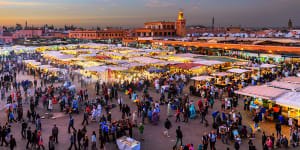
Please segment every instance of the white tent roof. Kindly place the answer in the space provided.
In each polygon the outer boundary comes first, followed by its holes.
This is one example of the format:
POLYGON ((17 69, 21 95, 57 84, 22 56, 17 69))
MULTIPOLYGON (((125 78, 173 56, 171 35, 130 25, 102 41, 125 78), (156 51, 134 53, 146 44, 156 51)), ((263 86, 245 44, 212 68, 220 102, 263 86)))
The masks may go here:
POLYGON ((214 78, 215 77, 207 76, 195 76, 197 77, 193 77, 190 79, 198 81, 207 80, 214 78))
POLYGON ((251 70, 241 69, 231 69, 227 70, 227 72, 236 73, 243 73, 248 72, 251 70))
POLYGON ((127 63, 119 64, 120 67, 131 68, 136 67, 145 66, 145 64, 144 64, 133 62, 129 63, 127 63))
POLYGON ((91 67, 86 67, 85 69, 89 71, 93 71, 97 72, 101 73, 99 72, 104 72, 109 69, 112 70, 119 70, 117 71, 127 70, 127 68, 115 66, 95 66, 91 67))
POLYGON ((286 93, 279 97, 275 99, 276 104, 285 106, 290 107, 292 107, 300 109, 300 92, 290 92, 286 93))
POLYGON ((213 76, 224 76, 231 75, 231 73, 221 72, 217 72, 210 74, 213 76))
POLYGON ((266 86, 249 86, 234 92, 237 94, 239 94, 253 97, 257 97, 265 99, 272 100, 284 94, 285 93, 290 92, 287 90, 276 88, 274 88, 266 86))
POLYGON ((34 60, 24 60, 24 62, 28 64, 29 63, 33 65, 37 66, 41 65, 41 63, 34 60))
POLYGON ((74 55, 67 55, 63 54, 58 51, 44 51, 43 54, 47 54, 50 55, 50 56, 60 60, 65 60, 69 59, 74 58, 74 55))
POLYGON ((261 68, 259 67, 251 66, 253 67, 245 67, 248 69, 255 70, 259 70, 261 68))
POLYGON ((52 68, 52 66, 48 65, 41 65, 37 67, 41 68, 39 69, 52 68))
POLYGON ((211 66, 216 65, 223 64, 226 62, 216 61, 204 60, 202 61, 196 61, 192 63, 202 64, 201 65, 211 66))
POLYGON ((286 82, 298 84, 300 84, 300 77, 289 77, 281 79, 281 81, 286 82))
POLYGON ((263 64, 259 66, 261 67, 259 68, 273 68, 277 66, 278 65, 268 64, 263 64))
POLYGON ((286 89, 294 91, 300 91, 300 84, 295 84, 286 82, 274 81, 272 83, 271 81, 268 85, 272 87, 283 88, 281 89, 286 89))
POLYGON ((132 57, 134 58, 130 58, 130 60, 136 61, 147 64, 156 64, 165 62, 167 62, 162 60, 146 57, 132 57))

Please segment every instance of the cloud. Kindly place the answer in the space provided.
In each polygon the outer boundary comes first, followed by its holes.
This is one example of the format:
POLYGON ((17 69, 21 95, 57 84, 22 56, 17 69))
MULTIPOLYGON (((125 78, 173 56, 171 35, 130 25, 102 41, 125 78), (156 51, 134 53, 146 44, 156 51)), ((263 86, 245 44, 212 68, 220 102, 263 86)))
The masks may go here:
POLYGON ((99 10, 104 11, 104 9, 106 8, 103 7, 99 8, 99 10))
POLYGON ((174 3, 169 2, 165 1, 153 0, 149 0, 145 5, 146 7, 157 8, 163 8, 168 7, 174 5, 174 3))
POLYGON ((24 2, 16 1, 0 0, 0 5, 9 6, 31 6, 46 5, 50 5, 55 3, 38 2, 32 1, 24 2))

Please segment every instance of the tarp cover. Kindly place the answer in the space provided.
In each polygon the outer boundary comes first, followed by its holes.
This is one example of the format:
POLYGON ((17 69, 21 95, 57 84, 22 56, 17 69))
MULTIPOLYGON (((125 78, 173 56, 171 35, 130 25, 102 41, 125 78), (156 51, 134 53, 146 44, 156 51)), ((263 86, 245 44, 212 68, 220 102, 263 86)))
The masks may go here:
POLYGON ((288 90, 281 89, 277 88, 274 88, 266 86, 249 86, 234 92, 237 94, 239 94, 248 96, 261 98, 271 100, 273 100, 278 97, 288 92, 288 90))
POLYGON ((295 108, 300 109, 300 92, 290 92, 286 93, 283 95, 275 99, 276 104, 290 107, 294 107, 295 108))

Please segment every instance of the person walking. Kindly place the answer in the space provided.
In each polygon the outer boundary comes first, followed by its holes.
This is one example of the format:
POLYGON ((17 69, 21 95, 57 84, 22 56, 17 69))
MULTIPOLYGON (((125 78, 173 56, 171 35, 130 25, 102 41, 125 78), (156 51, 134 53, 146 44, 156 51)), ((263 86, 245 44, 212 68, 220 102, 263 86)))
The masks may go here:
POLYGON ((55 123, 54 126, 52 129, 52 136, 56 144, 57 142, 58 144, 58 135, 59 131, 55 123))
POLYGON ((176 119, 175 123, 176 122, 179 121, 180 123, 180 110, 181 109, 177 108, 176 119))
POLYGON ((84 150, 88 150, 89 142, 88 135, 85 135, 84 139, 83 140, 83 146, 84 150))
POLYGON ((28 125, 27 124, 23 119, 22 123, 21 127, 22 126, 21 132, 22 138, 24 138, 25 140, 26 136, 26 130, 28 125))
POLYGON ((204 134, 202 138, 203 150, 207 150, 208 147, 209 137, 205 131, 204 134))
POLYGON ((10 141, 9 142, 10 146, 10 150, 14 150, 14 149, 16 146, 16 141, 14 137, 12 136, 14 135, 10 135, 10 141))
POLYGON ((77 136, 78 148, 80 149, 82 145, 81 144, 81 139, 82 139, 84 135, 83 135, 81 130, 79 128, 77 132, 77 136))
POLYGON ((206 119, 206 112, 203 108, 203 110, 201 110, 201 122, 202 124, 204 120, 205 121, 207 125, 208 121, 206 119))
POLYGON ((87 125, 88 125, 88 121, 89 113, 88 114, 87 110, 85 110, 82 123, 83 126, 85 122, 86 124, 87 125))
POLYGON ((144 132, 144 126, 141 122, 139 126, 140 127, 138 127, 140 135, 141 140, 144 140, 143 134, 144 132))
POLYGON ((96 150, 97 149, 96 146, 96 135, 95 131, 93 131, 92 136, 92 150, 96 150))
POLYGON ((216 150, 215 146, 217 135, 216 136, 215 131, 212 131, 209 136, 210 140, 210 144, 211 150, 216 150))
POLYGON ((164 125, 166 129, 166 131, 165 131, 167 136, 170 137, 169 133, 169 129, 170 129, 172 125, 170 121, 169 121, 167 117, 165 124, 164 125))
POLYGON ((69 148, 69 150, 71 150, 74 144, 75 150, 77 150, 76 139, 76 132, 77 131, 73 130, 72 133, 70 140, 71 144, 69 148))
POLYGON ((43 141, 42 134, 39 130, 37 135, 38 139, 38 148, 39 150, 41 146, 43 149, 44 150, 45 150, 45 148, 43 144, 43 141))
POLYGON ((182 145, 182 140, 183 136, 182 132, 180 128, 180 127, 179 125, 176 131, 176 138, 177 136, 176 145, 175 143, 174 147, 178 147, 177 146, 179 139, 181 143, 180 145, 182 145))
POLYGON ((123 99, 120 95, 118 101, 120 112, 122 111, 123 99))
POLYGON ((49 150, 55 150, 55 143, 54 145, 55 141, 53 136, 50 136, 49 139, 48 146, 49 150))
POLYGON ((27 150, 30 143, 32 146, 32 134, 31 127, 28 127, 27 132, 26 130, 26 135, 27 141, 26 148, 27 150))
POLYGON ((68 133, 70 133, 70 129, 71 127, 74 131, 75 130, 74 125, 74 120, 71 114, 70 116, 68 128, 68 133))
POLYGON ((281 126, 280 122, 277 122, 275 126, 276 131, 277 135, 277 139, 279 135, 280 138, 281 134, 281 126))

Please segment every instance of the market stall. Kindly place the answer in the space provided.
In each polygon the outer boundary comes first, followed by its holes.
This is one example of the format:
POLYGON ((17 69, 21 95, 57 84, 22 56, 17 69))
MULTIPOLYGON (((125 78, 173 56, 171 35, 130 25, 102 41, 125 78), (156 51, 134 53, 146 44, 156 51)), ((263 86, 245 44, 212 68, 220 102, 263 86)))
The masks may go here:
POLYGON ((269 120, 273 120, 274 118, 278 118, 279 112, 279 107, 276 107, 276 104, 274 100, 279 97, 288 92, 290 91, 288 90, 270 87, 264 85, 262 86, 249 86, 234 92, 237 94, 238 94, 250 97, 248 101, 249 106, 252 111, 252 113, 254 116, 257 111, 258 113, 260 109, 263 105, 267 110, 266 111, 266 115, 265 115, 269 120))
POLYGON ((285 78, 282 78, 281 81, 291 83, 300 84, 300 77, 289 77, 285 78))
POLYGON ((283 89, 292 90, 290 91, 295 91, 299 92, 300 90, 300 84, 296 84, 287 82, 278 81, 274 81, 267 84, 267 85, 271 87, 275 87, 283 89))
POLYGON ((120 138, 116 140, 119 150, 140 150, 140 142, 133 139, 132 138, 123 136, 123 137, 120 138))
POLYGON ((215 85, 223 87, 227 85, 229 82, 229 78, 232 74, 233 73, 221 72, 217 72, 213 73, 210 75, 215 77, 215 85))
MULTIPOLYGON (((275 99, 276 104, 281 106, 282 108, 282 114, 285 118, 289 118, 289 120, 294 120, 297 121, 298 127, 300 124, 299 118, 300 116, 300 92, 289 92, 275 99)), ((294 123, 295 125, 294 121, 292 121, 294 123)))

